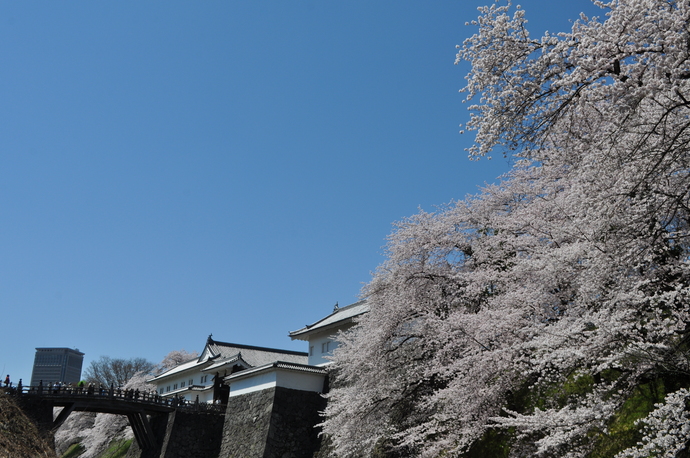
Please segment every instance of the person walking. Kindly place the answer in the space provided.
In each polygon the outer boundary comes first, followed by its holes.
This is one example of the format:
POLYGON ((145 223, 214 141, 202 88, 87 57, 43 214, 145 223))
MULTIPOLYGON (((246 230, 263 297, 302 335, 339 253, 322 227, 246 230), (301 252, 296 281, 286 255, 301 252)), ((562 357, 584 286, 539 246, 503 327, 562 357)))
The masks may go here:
POLYGON ((11 384, 10 380, 10 376, 8 373, 4 381, 5 387, 9 387, 11 384))

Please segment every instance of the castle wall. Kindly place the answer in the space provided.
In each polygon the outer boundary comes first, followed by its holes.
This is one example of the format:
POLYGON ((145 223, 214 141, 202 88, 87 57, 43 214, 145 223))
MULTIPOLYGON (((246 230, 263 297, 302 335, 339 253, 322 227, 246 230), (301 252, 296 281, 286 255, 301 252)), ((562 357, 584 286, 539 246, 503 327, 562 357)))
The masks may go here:
POLYGON ((311 458, 319 445, 318 431, 314 427, 319 421, 319 413, 325 406, 325 401, 319 393, 297 390, 281 387, 275 387, 231 397, 228 403, 222 442, 219 458, 311 458))
POLYGON ((195 456, 212 457, 217 457, 219 453, 223 431, 224 417, 220 415, 197 413, 189 413, 178 410, 169 415, 167 427, 160 454, 160 458, 186 458, 195 456))

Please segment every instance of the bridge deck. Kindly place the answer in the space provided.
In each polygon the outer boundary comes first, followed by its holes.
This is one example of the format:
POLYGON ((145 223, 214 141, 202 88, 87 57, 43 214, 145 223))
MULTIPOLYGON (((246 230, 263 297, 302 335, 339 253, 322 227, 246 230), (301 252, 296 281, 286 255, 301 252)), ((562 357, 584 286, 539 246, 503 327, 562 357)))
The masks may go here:
POLYGON ((127 416, 137 441, 142 449, 152 449, 160 445, 160 440, 155 437, 147 416, 162 414, 168 414, 176 410, 183 410, 189 412, 216 414, 224 414, 226 406, 195 402, 189 403, 180 399, 163 397, 155 393, 116 389, 112 388, 108 390, 90 388, 84 389, 69 387, 21 387, 4 389, 18 396, 49 402, 48 407, 64 407, 53 422, 53 429, 58 428, 68 417, 74 411, 79 411, 118 414, 127 416))
POLYGON ((141 392, 137 390, 107 389, 102 390, 90 388, 80 389, 72 387, 39 387, 22 387, 20 395, 40 398, 51 401, 56 406, 64 406, 74 404, 80 407, 73 410, 105 413, 126 414, 130 412, 139 412, 143 411, 150 414, 159 413, 169 413, 177 409, 192 411, 224 414, 226 405, 201 403, 197 402, 192 403, 178 398, 166 398, 155 393, 141 392))

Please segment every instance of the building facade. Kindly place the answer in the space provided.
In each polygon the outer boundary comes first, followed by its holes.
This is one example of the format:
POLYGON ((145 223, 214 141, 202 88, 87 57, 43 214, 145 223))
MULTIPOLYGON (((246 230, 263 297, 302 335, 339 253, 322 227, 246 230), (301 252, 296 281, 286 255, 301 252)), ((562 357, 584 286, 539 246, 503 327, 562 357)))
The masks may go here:
MULTIPOLYGON (((358 318, 369 311, 368 303, 363 301, 341 308, 336 306, 328 316, 289 334, 291 338, 309 342, 309 352, 299 352, 214 341, 210 335, 200 356, 183 363, 149 380, 156 388, 158 395, 194 402, 218 403, 226 406, 222 425, 204 424, 205 444, 216 444, 204 451, 205 456, 258 458, 271 457, 311 458, 315 456, 328 456, 321 453, 320 425, 327 400, 323 395, 329 390, 328 357, 339 344, 338 333, 354 327, 358 318)), ((165 424, 166 437, 163 451, 158 456, 187 456, 176 451, 197 440, 201 432, 184 422, 183 411, 178 411, 172 418, 172 424, 165 424)))
POLYGON ((293 340, 301 340, 309 342, 309 353, 308 364, 315 366, 322 366, 329 363, 328 357, 332 354, 333 350, 338 347, 337 333, 341 331, 346 331, 355 325, 357 317, 361 316, 369 311, 369 307, 366 301, 364 300, 343 307, 335 306, 333 312, 329 315, 319 320, 312 324, 300 329, 289 333, 289 337, 293 340))
POLYGON ((40 383, 47 384, 56 382, 77 384, 80 380, 84 354, 77 349, 63 348, 44 347, 42 348, 36 348, 36 351, 31 380, 31 386, 36 386, 40 383))
POLYGON ((226 403, 229 395, 229 385, 223 383, 223 378, 235 373, 279 361, 299 365, 307 363, 308 353, 222 342, 213 340, 209 335, 204 349, 198 357, 177 366, 147 381, 155 385, 157 393, 164 397, 175 397, 184 399, 191 402, 215 402, 226 403))

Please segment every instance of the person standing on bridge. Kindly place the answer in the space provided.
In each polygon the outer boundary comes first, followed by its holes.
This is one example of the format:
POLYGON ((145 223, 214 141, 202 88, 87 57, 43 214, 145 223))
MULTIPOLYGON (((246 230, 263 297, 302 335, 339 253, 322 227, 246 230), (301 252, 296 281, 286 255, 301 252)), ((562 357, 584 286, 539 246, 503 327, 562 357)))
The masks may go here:
POLYGON ((5 387, 9 387, 11 384, 10 380, 10 376, 8 373, 4 381, 5 387))

